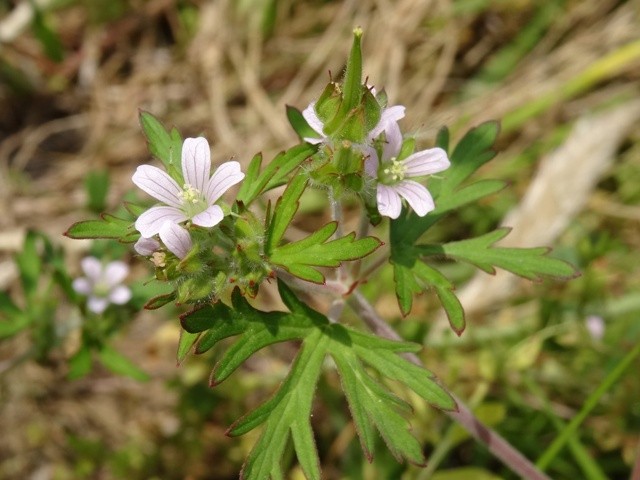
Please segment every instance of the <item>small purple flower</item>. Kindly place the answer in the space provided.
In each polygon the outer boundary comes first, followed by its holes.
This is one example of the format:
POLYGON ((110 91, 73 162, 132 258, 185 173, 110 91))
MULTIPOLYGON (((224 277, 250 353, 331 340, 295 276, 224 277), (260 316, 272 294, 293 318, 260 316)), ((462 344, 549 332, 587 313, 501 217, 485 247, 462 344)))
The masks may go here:
POLYGON ((74 280, 72 286, 77 293, 87 296, 87 308, 94 313, 99 314, 105 311, 109 304, 114 304, 121 305, 127 303, 131 298, 132 294, 129 288, 121 284, 129 272, 129 268, 124 262, 116 261, 104 264, 94 257, 85 257, 81 262, 81 266, 83 271, 86 276, 74 280))
POLYGON ((376 196, 380 214, 395 219, 399 217, 402 207, 402 198, 404 198, 418 216, 424 216, 435 208, 433 199, 426 187, 408 178, 434 174, 445 170, 450 166, 450 162, 445 151, 439 147, 420 151, 414 153, 403 160, 396 160, 402 146, 402 135, 396 122, 389 121, 384 129, 386 141, 383 145, 382 159, 378 159, 378 152, 373 148, 367 148, 368 157, 365 163, 365 172, 370 176, 378 180, 376 196))
POLYGON ((132 178, 133 182, 144 191, 166 205, 155 206, 140 215, 135 224, 136 228, 147 239, 159 233, 162 226, 167 221, 176 224, 189 220, 196 225, 209 228, 218 224, 225 217, 222 208, 214 203, 231 187, 245 178, 237 161, 231 161, 221 164, 214 173, 210 175, 211 165, 209 144, 205 138, 185 138, 182 149, 182 170, 185 183, 182 187, 164 171, 154 166, 142 165, 138 167, 132 178))
POLYGON ((149 238, 141 237, 134 245, 134 250, 140 255, 147 257, 153 255, 154 252, 158 251, 161 247, 160 243, 154 238, 149 238))
MULTIPOLYGON (((396 122, 405 116, 405 107, 400 105, 382 109, 380 120, 372 130, 367 134, 367 140, 370 141, 382 133, 392 123, 396 122)), ((317 138, 307 137, 303 140, 314 145, 327 141, 327 136, 323 133, 324 125, 318 116, 315 111, 315 102, 311 102, 308 107, 301 113, 311 128, 318 134, 317 138)))

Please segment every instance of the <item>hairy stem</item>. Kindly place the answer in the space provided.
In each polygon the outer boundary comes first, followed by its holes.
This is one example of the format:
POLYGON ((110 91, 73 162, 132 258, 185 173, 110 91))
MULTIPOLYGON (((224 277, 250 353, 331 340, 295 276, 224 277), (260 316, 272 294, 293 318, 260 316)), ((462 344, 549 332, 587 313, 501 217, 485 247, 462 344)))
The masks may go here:
MULTIPOLYGON (((535 467, 531 462, 495 431, 483 424, 459 398, 452 394, 458 406, 458 411, 450 412, 445 412, 448 416, 458 423, 472 436, 479 442, 485 445, 490 452, 516 473, 528 480, 550 480, 548 476, 535 467)), ((362 319, 373 332, 382 337, 392 340, 402 340, 399 334, 379 316, 373 307, 361 293, 357 290, 349 297, 348 304, 362 319)), ((406 358, 416 365, 423 366, 418 356, 414 354, 405 354, 406 358)))

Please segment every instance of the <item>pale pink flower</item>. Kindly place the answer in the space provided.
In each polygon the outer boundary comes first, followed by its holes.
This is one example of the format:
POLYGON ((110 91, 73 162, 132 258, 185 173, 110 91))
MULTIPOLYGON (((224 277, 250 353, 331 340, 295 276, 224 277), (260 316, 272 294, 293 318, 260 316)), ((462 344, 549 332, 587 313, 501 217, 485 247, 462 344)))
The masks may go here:
POLYGON ((119 305, 127 303, 131 298, 132 294, 129 288, 121 284, 129 272, 129 268, 124 262, 116 261, 104 264, 95 257, 85 257, 81 262, 81 266, 85 276, 74 280, 72 286, 76 292, 88 297, 87 304, 87 308, 98 315, 105 311, 109 304, 115 304, 119 305))
MULTIPOLYGON (((178 258, 183 259, 192 247, 193 245, 189 232, 175 223, 168 221, 161 226, 159 233, 160 238, 168 250, 175 254, 178 258)), ((162 247, 161 243, 154 238, 148 238, 142 237, 134 244, 134 248, 138 254, 148 257, 159 251, 162 247)))
MULTIPOLYGON (((370 141, 376 137, 386 129, 390 123, 394 123, 403 118, 405 114, 405 106, 397 105, 382 110, 380 120, 372 130, 367 134, 367 140, 370 141)), ((303 140, 314 145, 327 141, 327 136, 323 133, 324 125, 318 116, 315 111, 315 102, 311 102, 308 107, 301 113, 309 125, 318 135, 318 137, 307 137, 303 140)))
POLYGON ((442 148, 435 148, 419 151, 414 153, 403 160, 396 160, 402 146, 402 135, 396 122, 388 122, 384 130, 386 141, 383 145, 382 159, 378 159, 378 152, 372 147, 367 148, 368 157, 365 163, 365 172, 370 176, 377 179, 376 195, 378 208, 381 215, 395 219, 399 217, 402 207, 403 197, 418 216, 424 216, 435 208, 433 199, 426 187, 408 178, 429 175, 446 170, 451 165, 446 153, 442 148))
POLYGON ((603 318, 599 316, 595 315, 589 315, 585 320, 585 325, 590 335, 593 339, 597 341, 601 340, 604 336, 605 330, 605 323, 603 318))
POLYGON ((136 228, 144 237, 148 238, 158 234, 163 224, 168 221, 176 224, 189 220, 196 225, 209 228, 218 224, 224 217, 222 208, 214 203, 231 187, 245 178, 237 161, 224 162, 211 176, 211 164, 209 144, 205 138, 185 138, 182 149, 182 170, 185 183, 182 187, 164 171, 154 166, 144 165, 138 167, 132 178, 133 182, 144 191, 166 205, 155 206, 140 215, 135 224, 136 228))

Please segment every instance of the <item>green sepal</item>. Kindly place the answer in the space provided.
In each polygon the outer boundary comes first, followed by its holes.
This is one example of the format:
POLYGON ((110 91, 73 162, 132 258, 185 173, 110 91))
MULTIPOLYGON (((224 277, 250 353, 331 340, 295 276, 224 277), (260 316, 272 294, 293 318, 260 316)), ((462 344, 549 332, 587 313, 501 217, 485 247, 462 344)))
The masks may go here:
POLYGON ((321 122, 325 125, 334 118, 336 117, 342 103, 342 90, 340 84, 333 82, 329 82, 314 105, 314 110, 321 122))
POLYGON ((116 239, 124 243, 132 243, 138 240, 140 236, 139 232, 135 228, 134 223, 129 220, 123 219, 110 214, 104 213, 100 215, 101 219, 97 220, 90 220, 77 222, 70 226, 64 235, 73 239, 116 239))
MULTIPOLYGON (((350 115, 360 104, 363 92, 363 87, 361 82, 362 76, 362 58, 361 45, 362 29, 356 28, 354 32, 352 47, 347 63, 342 89, 342 101, 336 114, 324 124, 324 131, 327 136, 342 138, 350 138, 342 134, 346 123, 350 115)), ((364 118, 362 125, 364 129, 364 118)))

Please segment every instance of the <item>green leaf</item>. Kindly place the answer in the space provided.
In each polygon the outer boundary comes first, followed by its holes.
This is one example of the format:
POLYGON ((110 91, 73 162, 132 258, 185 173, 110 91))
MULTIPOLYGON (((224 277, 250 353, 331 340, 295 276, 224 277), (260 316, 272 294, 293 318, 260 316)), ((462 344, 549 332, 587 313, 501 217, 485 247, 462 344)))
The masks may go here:
POLYGON ((246 205, 249 205, 259 195, 278 186, 285 184, 290 173, 294 171, 300 164, 316 152, 317 147, 309 144, 302 144, 280 153, 260 172, 262 158, 261 154, 254 156, 250 163, 236 199, 246 205))
POLYGON ((90 349, 84 344, 69 360, 68 364, 69 366, 69 370, 66 377, 71 380, 79 379, 85 376, 90 372, 92 364, 92 358, 90 349))
POLYGON ((212 372, 211 383, 215 385, 223 381, 253 354, 268 345, 293 340, 301 342, 300 350, 286 379, 272 397, 234 423, 228 430, 228 435, 237 436, 262 426, 262 432, 243 466, 241 479, 266 479, 283 468, 280 464, 290 437, 300 465, 306 477, 312 479, 320 478, 319 463, 311 423, 313 397, 327 354, 335 360, 363 448, 368 458, 372 458, 375 441, 374 427, 379 431, 396 457, 420 464, 424 462, 421 445, 411 434, 406 416, 411 410, 406 402, 392 394, 382 381, 374 379, 368 367, 393 380, 401 382, 434 406, 444 409, 455 409, 455 402, 429 371, 413 365, 397 354, 417 351, 421 346, 412 343, 387 340, 330 322, 326 317, 302 303, 284 283, 278 282, 280 296, 290 312, 262 312, 253 308, 236 288, 232 295, 232 308, 220 302, 189 312, 181 317, 182 326, 194 335, 201 333, 196 351, 204 351, 226 338, 235 337, 212 372), (203 342, 207 343, 206 348, 200 348, 203 342))
POLYGON ((41 44, 46 56, 51 60, 58 63, 64 59, 64 49, 60 37, 57 32, 50 28, 41 9, 35 2, 30 2, 34 13, 32 23, 32 29, 35 36, 41 44))
POLYGON ((4 314, 0 316, 0 340, 11 337, 28 327, 31 323, 29 316, 20 311, 18 313, 12 315, 7 318, 3 318, 4 314))
POLYGON ((277 201, 266 232, 265 253, 269 256, 282 240, 285 232, 292 220, 299 207, 299 200, 307 184, 308 180, 305 176, 300 175, 293 178, 285 190, 282 196, 277 201))
POLYGON ((312 128, 309 125, 303 116, 300 110, 292 106, 286 105, 286 114, 289 121, 293 129, 296 133, 301 141, 305 138, 317 138, 319 134, 312 128))
POLYGON ((140 235, 136 230, 133 222, 113 216, 109 214, 102 214, 100 220, 95 220, 81 221, 74 224, 63 234, 66 236, 75 239, 116 239, 125 243, 132 243, 136 241, 140 235))
POLYGON ((510 232, 509 228, 502 228, 475 238, 439 245, 422 245, 417 247, 423 255, 445 255, 452 258, 470 263, 488 273, 495 274, 495 266, 504 269, 522 277, 532 280, 541 280, 545 278, 570 278, 575 277, 577 273, 574 267, 566 262, 548 256, 550 249, 546 247, 530 248, 516 248, 494 247, 493 244, 505 237, 510 232))
POLYGON ((113 373, 126 376, 138 381, 146 381, 150 378, 146 373, 139 368, 130 360, 115 350, 108 346, 103 346, 102 350, 99 351, 99 358, 102 364, 113 373))
POLYGON ((97 213, 103 212, 106 208, 106 200, 110 184, 110 178, 108 170, 100 170, 98 171, 90 171, 85 178, 85 189, 88 197, 87 204, 87 208, 97 213))
POLYGON ((327 241, 335 232, 337 228, 337 222, 331 222, 312 234, 301 240, 278 247, 273 250, 269 258, 270 262, 286 269, 289 273, 305 280, 322 284, 325 280, 323 275, 313 267, 337 267, 344 261, 354 260, 368 255, 377 249, 383 242, 373 237, 366 237, 357 241, 353 232, 343 237, 331 241, 327 241))
POLYGON ((43 267, 42 256, 39 248, 51 247, 49 240, 45 236, 32 231, 28 231, 25 238, 22 251, 15 255, 15 259, 20 276, 24 293, 28 300, 31 301, 38 291, 38 283, 43 267))
POLYGON ((393 261, 396 294, 402 314, 406 316, 411 311, 413 295, 433 287, 444 308, 452 328, 460 336, 465 328, 465 322, 464 311, 462 306, 454 293, 454 286, 442 273, 418 259, 419 251, 412 248, 406 250, 401 261, 393 261))
POLYGON ((158 295, 150 299, 145 303, 143 308, 149 310, 153 310, 158 309, 176 300, 176 292, 172 290, 172 292, 164 294, 158 295))
POLYGON ((192 349, 198 339, 200 335, 197 333, 191 333, 186 331, 183 328, 180 332, 179 346, 177 352, 177 362, 179 365, 183 361, 186 356, 192 349))
POLYGON ((169 174, 175 179, 182 179, 181 164, 181 154, 183 141, 179 132, 174 128, 170 131, 166 130, 163 124, 151 114, 144 111, 140 111, 139 118, 141 126, 148 142, 149 150, 153 156, 162 161, 169 174))

